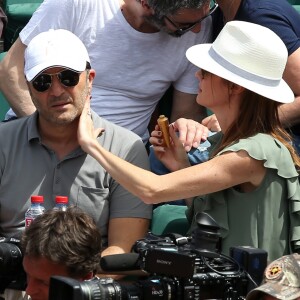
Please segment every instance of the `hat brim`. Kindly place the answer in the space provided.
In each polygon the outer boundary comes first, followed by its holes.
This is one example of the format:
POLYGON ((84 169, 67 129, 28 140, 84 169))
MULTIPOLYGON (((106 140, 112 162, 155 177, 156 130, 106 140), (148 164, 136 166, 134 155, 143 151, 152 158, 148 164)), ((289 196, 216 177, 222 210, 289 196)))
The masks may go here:
POLYGON ((269 295, 278 299, 287 300, 293 300, 299 297, 300 297, 300 288, 297 288, 284 285, 281 285, 277 283, 268 282, 268 283, 263 284, 249 292, 246 297, 246 300, 254 300, 258 299, 259 294, 264 293, 269 295))
POLYGON ((293 91, 282 78, 279 82, 277 86, 269 86, 255 82, 251 80, 246 79, 238 75, 227 69, 217 62, 212 58, 209 52, 212 44, 200 44, 191 47, 187 50, 186 55, 187 59, 192 63, 200 68, 210 72, 218 76, 228 80, 246 88, 269 99, 282 103, 289 103, 293 102, 295 97, 293 91))
POLYGON ((26 71, 26 78, 29 82, 35 78, 38 74, 50 68, 59 67, 76 71, 77 72, 81 72, 85 70, 86 66, 86 62, 82 61, 81 62, 77 61, 66 61, 68 60, 63 61, 59 61, 55 60, 56 61, 47 61, 47 62, 43 64, 39 64, 31 69, 26 71))

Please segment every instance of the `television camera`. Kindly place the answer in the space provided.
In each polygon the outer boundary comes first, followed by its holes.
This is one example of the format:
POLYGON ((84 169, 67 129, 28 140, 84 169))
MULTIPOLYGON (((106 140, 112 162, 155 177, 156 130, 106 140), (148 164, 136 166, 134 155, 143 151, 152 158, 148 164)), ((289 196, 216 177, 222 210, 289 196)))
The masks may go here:
MULTIPOLYGON (((250 284, 256 285, 253 279, 241 266, 236 260, 220 253, 220 227, 210 216, 200 212, 197 216, 197 227, 192 233, 191 237, 185 237, 175 234, 160 236, 150 233, 143 239, 139 240, 134 244, 132 253, 128 254, 109 255, 102 258, 100 263, 102 270, 113 273, 120 271, 142 270, 149 275, 146 279, 138 280, 128 283, 119 282, 110 278, 94 278, 90 280, 81 282, 71 278, 59 276, 53 276, 50 281, 49 300, 82 300, 89 299, 93 300, 104 299, 127 299, 146 300, 167 299, 186 300, 195 299, 199 300, 208 299, 241 300, 246 296, 250 284)), ((262 275, 265 266, 261 264, 260 269, 262 275)), ((266 255, 263 250, 263 258, 266 255)))

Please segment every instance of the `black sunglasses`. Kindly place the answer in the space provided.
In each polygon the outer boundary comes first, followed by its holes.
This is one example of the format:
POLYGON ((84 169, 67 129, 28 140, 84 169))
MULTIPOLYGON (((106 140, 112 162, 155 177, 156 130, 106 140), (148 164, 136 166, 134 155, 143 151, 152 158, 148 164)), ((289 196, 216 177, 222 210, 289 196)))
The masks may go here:
MULTIPOLYGON (((77 85, 78 84, 80 75, 83 72, 77 72, 73 70, 68 70, 68 69, 57 73, 51 74, 42 73, 36 76, 31 82, 34 89, 38 91, 39 92, 44 92, 48 90, 51 87, 52 83, 52 76, 56 76, 61 84, 66 87, 73 87, 77 85)), ((86 70, 87 70, 91 69, 91 65, 88 61, 86 64, 86 70)))
POLYGON ((64 70, 62 71, 57 73, 51 74, 42 73, 38 75, 31 81, 33 88, 39 92, 44 92, 48 90, 51 87, 52 83, 52 76, 56 76, 61 84, 66 87, 73 87, 77 85, 79 81, 79 79, 81 72, 76 72, 72 70, 64 70))
POLYGON ((202 21, 208 17, 217 9, 218 5, 218 4, 214 2, 213 6, 209 8, 209 13, 196 22, 192 23, 188 25, 183 28, 179 28, 177 24, 168 17, 166 16, 163 17, 165 18, 176 28, 178 29, 174 32, 172 33, 179 37, 191 30, 198 24, 202 22, 202 21))

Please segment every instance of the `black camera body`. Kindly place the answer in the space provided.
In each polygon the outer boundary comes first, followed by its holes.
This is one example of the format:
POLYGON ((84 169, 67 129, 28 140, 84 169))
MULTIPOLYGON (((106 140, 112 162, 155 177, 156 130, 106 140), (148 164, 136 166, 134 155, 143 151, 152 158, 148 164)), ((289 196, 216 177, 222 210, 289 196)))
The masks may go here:
POLYGON ((26 275, 23 269, 22 262, 23 257, 22 252, 20 248, 20 240, 16 238, 11 237, 11 238, 0 237, 0 293, 3 293, 6 288, 10 288, 20 290, 24 290, 26 287, 26 275))
POLYGON ((193 232, 191 237, 183 237, 176 234, 171 234, 164 236, 158 236, 150 233, 143 239, 137 241, 133 247, 133 253, 129 254, 112 255, 103 257, 100 264, 103 270, 107 272, 114 272, 118 269, 114 262, 119 262, 119 271, 132 270, 142 270, 151 275, 146 280, 138 280, 129 284, 116 281, 112 279, 105 279, 95 278, 88 281, 80 282, 70 278, 57 276, 52 277, 50 281, 49 300, 61 300, 65 299, 74 300, 122 299, 149 300, 161 299, 192 300, 212 299, 237 300, 244 299, 248 291, 249 281, 248 273, 232 258, 221 254, 218 247, 220 239, 219 226, 206 213, 201 213, 197 219, 198 226, 193 232), (124 261, 120 260, 124 256, 124 261))
POLYGON ((219 235, 215 230, 210 233, 206 232, 206 235, 202 236, 202 245, 206 248, 200 248, 197 242, 196 246, 194 235, 191 237, 183 237, 176 234, 171 234, 164 236, 156 236, 150 233, 146 238, 138 241, 134 245, 133 250, 139 254, 139 264, 140 268, 148 273, 153 274, 162 281, 169 282, 173 282, 175 299, 241 299, 246 295, 248 288, 248 278, 247 274, 236 261, 218 252, 218 247, 219 235), (215 242, 211 243, 213 237, 215 242))
MULTIPOLYGON (((189 238, 179 238, 181 244, 185 240, 186 244, 177 245, 172 239, 167 236, 156 236, 150 233, 145 239, 137 241, 134 246, 135 251, 137 251, 137 259, 135 263, 136 269, 140 268, 151 275, 145 280, 139 280, 129 284, 125 284, 109 279, 105 279, 95 278, 89 281, 79 282, 70 278, 55 276, 51 278, 49 300, 59 300, 68 299, 72 300, 99 299, 143 299, 147 300, 164 299, 188 300, 193 299, 214 299, 235 300, 244 299, 248 290, 248 279, 247 275, 236 262, 229 258, 218 253, 207 251, 202 251, 198 253, 192 249, 189 242, 189 238)), ((106 271, 110 271, 109 269, 110 259, 120 259, 121 255, 112 255, 104 259, 105 263, 101 263, 102 269, 105 265, 106 271)), ((126 261, 126 255, 124 257, 126 261)))
MULTIPOLYGON (((187 278, 193 276, 198 259, 196 254, 191 251, 188 246, 189 244, 189 238, 170 234, 165 236, 160 236, 150 233, 143 239, 136 242, 133 247, 133 251, 139 255, 137 264, 140 269, 145 271, 150 274, 159 275, 168 275, 181 278, 187 278)), ((103 258, 101 261, 101 267, 106 271, 110 271, 106 269, 104 264, 107 258, 103 258)))

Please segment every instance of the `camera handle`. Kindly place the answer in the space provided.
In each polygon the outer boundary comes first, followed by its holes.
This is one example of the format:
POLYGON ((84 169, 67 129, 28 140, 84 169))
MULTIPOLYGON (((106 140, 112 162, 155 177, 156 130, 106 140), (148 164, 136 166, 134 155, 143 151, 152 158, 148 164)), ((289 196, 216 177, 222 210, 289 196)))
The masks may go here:
POLYGON ((176 233, 168 233, 170 234, 165 234, 164 237, 169 237, 175 245, 180 246, 182 246, 189 243, 189 238, 176 233))

